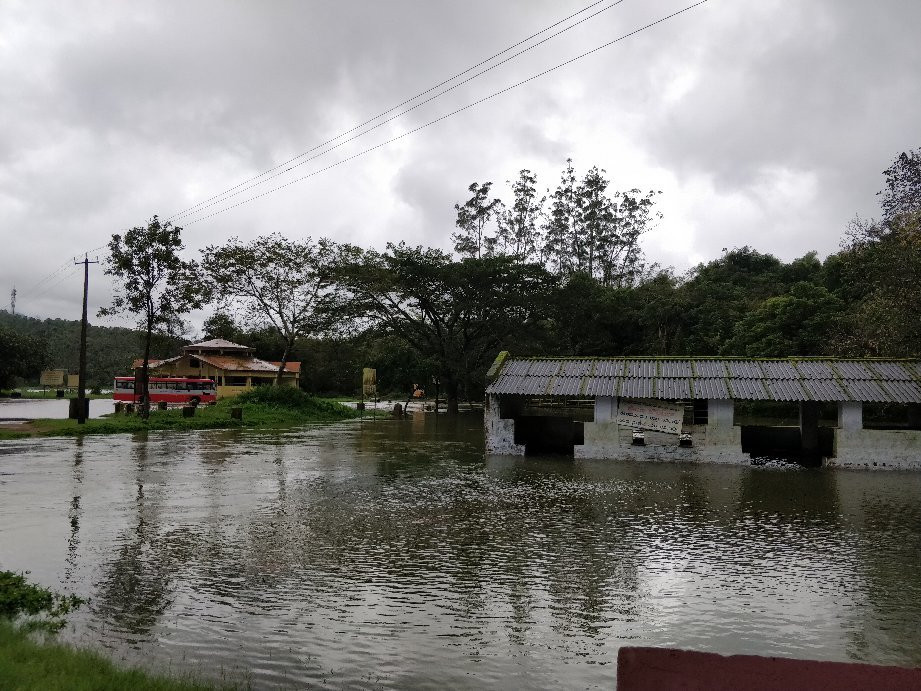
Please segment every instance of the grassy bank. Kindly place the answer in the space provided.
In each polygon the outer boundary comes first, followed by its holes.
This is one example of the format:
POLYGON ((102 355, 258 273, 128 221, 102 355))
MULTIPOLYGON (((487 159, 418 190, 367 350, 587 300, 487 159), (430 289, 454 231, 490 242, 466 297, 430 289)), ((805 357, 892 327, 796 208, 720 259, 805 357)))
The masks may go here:
POLYGON ((41 419, 6 429, 0 428, 0 440, 20 438, 28 436, 68 436, 94 434, 128 433, 147 430, 174 430, 248 428, 276 428, 314 422, 330 422, 358 417, 358 412, 336 402, 310 396, 291 387, 259 387, 246 392, 235 398, 222 400, 215 405, 199 407, 192 418, 183 417, 181 409, 176 408, 164 411, 152 410, 149 419, 145 421, 137 415, 113 414, 102 418, 87 420, 84 425, 78 425, 75 419, 41 419), (235 407, 242 407, 242 420, 232 419, 230 410, 235 407))
POLYGON ((76 691, 130 689, 146 691, 197 691, 218 688, 214 686, 184 680, 153 676, 136 669, 120 669, 108 660, 92 652, 79 650, 50 641, 38 642, 8 621, 0 618, 0 688, 25 691, 76 691))

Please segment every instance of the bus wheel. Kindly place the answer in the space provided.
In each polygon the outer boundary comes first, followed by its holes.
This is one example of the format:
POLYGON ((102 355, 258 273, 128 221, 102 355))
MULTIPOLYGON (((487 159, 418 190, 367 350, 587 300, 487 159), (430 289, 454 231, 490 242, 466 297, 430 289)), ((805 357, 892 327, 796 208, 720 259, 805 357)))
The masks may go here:
POLYGON ((192 396, 194 397, 191 397, 189 403, 193 406, 198 406, 200 402, 200 398, 196 396, 192 396))

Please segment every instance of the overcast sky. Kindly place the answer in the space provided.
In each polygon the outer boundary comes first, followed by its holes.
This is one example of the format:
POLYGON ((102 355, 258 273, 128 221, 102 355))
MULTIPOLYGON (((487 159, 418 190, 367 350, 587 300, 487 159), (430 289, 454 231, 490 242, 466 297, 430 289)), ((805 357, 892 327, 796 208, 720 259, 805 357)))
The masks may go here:
MULTIPOLYGON (((743 244, 788 260, 815 249, 823 257, 837 249, 849 218, 876 215, 883 170, 899 152, 921 146, 921 4, 916 0, 861 2, 854 0, 714 0, 425 129, 289 186, 207 218, 198 219, 347 158, 681 9, 692 0, 625 0, 579 26, 390 123, 228 201, 177 220, 191 254, 234 235, 246 239, 275 231, 290 237, 319 236, 381 248, 390 240, 450 248, 455 202, 464 202, 470 182, 492 180, 500 197, 511 198, 506 183, 525 167, 537 173, 540 188, 554 188, 568 156, 582 175, 593 164, 605 169, 614 189, 657 189, 663 220, 643 238, 647 259, 681 271, 743 244)), ((17 287, 17 312, 40 317, 80 318, 81 276, 68 264, 74 255, 105 245, 113 232, 144 223, 155 213, 166 219, 278 165, 589 5, 592 1, 432 1, 168 2, 0 0, 0 306, 17 287)), ((111 286, 96 266, 91 270, 90 313, 110 301, 111 286)))

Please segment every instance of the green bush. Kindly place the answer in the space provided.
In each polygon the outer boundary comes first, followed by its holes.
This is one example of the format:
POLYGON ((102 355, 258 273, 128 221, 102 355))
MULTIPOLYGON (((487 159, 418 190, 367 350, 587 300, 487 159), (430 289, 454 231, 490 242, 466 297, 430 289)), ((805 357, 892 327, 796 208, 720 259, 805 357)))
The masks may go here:
POLYGON ((48 618, 31 623, 31 628, 45 628, 52 631, 62 628, 64 624, 64 617, 86 601, 74 595, 62 595, 28 582, 23 574, 19 574, 9 571, 0 571, 0 618, 12 620, 22 615, 34 616, 43 615, 48 618))

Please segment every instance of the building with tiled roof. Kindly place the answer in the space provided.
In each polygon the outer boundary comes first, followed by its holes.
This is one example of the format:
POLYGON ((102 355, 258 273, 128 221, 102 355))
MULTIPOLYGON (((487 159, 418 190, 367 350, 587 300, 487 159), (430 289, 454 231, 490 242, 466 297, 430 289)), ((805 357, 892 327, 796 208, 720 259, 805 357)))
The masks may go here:
MULTIPOLYGON (((169 359, 149 361, 151 373, 160 376, 200 377, 213 379, 216 384, 218 398, 233 396, 253 386, 274 385, 280 364, 254 357, 252 348, 222 339, 212 339, 183 347, 183 354, 169 359)), ((299 386, 300 362, 287 362, 282 376, 281 385, 299 386)), ((139 368, 143 361, 135 360, 134 367, 139 368)))

